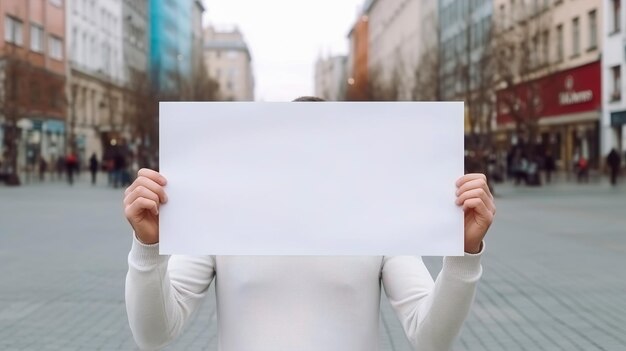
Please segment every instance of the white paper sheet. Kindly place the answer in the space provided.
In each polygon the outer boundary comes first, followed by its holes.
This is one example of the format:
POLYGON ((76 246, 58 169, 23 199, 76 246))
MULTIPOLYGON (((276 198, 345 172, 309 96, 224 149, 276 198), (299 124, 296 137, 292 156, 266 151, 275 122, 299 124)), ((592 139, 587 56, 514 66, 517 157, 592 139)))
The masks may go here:
POLYGON ((461 102, 432 103, 394 102, 349 103, 345 102, 221 103, 166 102, 160 104, 160 171, 168 180, 166 190, 170 201, 160 209, 160 254, 278 255, 463 255, 463 211, 455 205, 455 181, 463 174, 464 108, 461 102))

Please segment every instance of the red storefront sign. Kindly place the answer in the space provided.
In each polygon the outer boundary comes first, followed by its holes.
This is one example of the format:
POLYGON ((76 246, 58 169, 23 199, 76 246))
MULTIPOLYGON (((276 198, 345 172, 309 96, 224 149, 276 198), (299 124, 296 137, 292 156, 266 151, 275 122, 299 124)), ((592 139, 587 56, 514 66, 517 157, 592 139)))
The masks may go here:
POLYGON ((601 105, 601 65, 599 60, 595 62, 574 68, 558 72, 542 78, 501 90, 497 94, 497 124, 506 124, 515 121, 510 110, 516 108, 518 116, 524 116, 534 118, 552 118, 571 114, 598 110, 601 105))

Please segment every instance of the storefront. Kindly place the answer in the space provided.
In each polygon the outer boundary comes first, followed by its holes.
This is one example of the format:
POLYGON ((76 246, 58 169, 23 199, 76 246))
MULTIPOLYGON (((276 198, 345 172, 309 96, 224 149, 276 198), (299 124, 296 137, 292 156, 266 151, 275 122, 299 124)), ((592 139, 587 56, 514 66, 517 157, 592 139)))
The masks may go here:
POLYGON ((559 169, 570 170, 574 162, 581 156, 585 157, 592 168, 598 168, 600 164, 600 142, 599 138, 601 113, 601 71, 600 60, 592 63, 570 69, 557 72, 541 78, 499 91, 497 95, 498 99, 496 140, 499 152, 503 153, 520 144, 533 142, 537 157, 544 156, 549 150, 555 158, 559 169), (533 140, 529 140, 528 133, 530 126, 535 129, 533 140))

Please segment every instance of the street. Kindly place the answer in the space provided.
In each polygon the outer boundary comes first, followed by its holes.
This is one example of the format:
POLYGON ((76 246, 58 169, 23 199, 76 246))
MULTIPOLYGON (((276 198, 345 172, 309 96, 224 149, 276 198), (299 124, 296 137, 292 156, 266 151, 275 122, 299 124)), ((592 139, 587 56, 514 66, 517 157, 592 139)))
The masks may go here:
MULTIPOLYGON (((498 213, 487 238, 483 263, 484 273, 471 314, 454 350, 626 350, 626 184, 611 188, 605 181, 586 185, 563 183, 537 188, 514 187, 505 184, 496 188, 498 213)), ((102 175, 98 186, 87 184, 87 173, 72 187, 62 182, 35 183, 16 188, 0 187, 0 278, 0 350, 136 350, 128 325, 124 304, 124 280, 127 267, 126 260, 131 241, 129 226, 123 217, 121 201, 123 190, 107 188, 102 175)), ((171 350, 217 350, 215 300, 212 288, 209 296, 182 336, 170 346, 171 350)), ((383 296, 380 329, 380 350, 410 350, 409 345, 393 311, 383 296)), ((425 258, 431 273, 436 274, 440 268, 441 258, 425 258)))

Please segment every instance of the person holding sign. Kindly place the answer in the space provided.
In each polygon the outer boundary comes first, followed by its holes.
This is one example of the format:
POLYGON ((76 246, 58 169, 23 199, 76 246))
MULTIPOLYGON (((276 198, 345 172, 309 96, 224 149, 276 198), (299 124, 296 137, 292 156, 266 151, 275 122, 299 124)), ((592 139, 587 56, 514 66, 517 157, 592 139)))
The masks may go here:
POLYGON ((149 169, 141 169, 136 180, 127 188, 124 199, 125 215, 134 231, 132 245, 128 258, 129 269, 126 279, 126 306, 130 327, 136 342, 142 349, 160 349, 178 336, 206 294, 212 281, 216 284, 218 340, 220 350, 377 350, 381 290, 382 286, 413 347, 420 350, 449 350, 458 335, 473 302, 476 285, 482 274, 480 261, 484 246, 483 240, 495 216, 495 203, 483 174, 466 174, 456 181, 456 204, 464 210, 464 256, 444 257, 442 269, 434 282, 420 257, 406 256, 211 256, 159 255, 159 207, 168 201, 165 176, 149 169))

